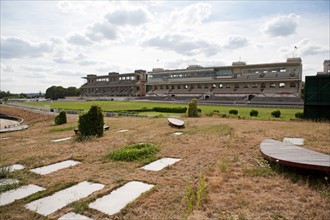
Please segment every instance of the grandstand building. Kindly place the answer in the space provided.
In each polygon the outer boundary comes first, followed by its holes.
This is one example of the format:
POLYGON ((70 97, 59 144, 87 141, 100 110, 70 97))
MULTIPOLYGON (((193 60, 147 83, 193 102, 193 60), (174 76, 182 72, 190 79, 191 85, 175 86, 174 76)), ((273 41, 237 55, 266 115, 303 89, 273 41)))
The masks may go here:
POLYGON ((130 73, 120 74, 115 72, 111 72, 107 75, 98 76, 93 74, 87 75, 87 77, 82 77, 88 81, 85 84, 81 86, 81 92, 82 96, 100 97, 113 96, 145 96, 146 92, 146 71, 142 70, 135 70, 135 73, 130 73))
POLYGON ((256 102, 271 101, 275 101, 301 102, 302 74, 302 63, 301 58, 288 58, 286 62, 276 63, 254 64, 247 64, 244 62, 233 62, 231 66, 202 67, 197 65, 192 65, 185 69, 167 70, 159 68, 155 68, 150 72, 148 72, 147 89, 147 96, 152 97, 172 97, 176 99, 189 96, 198 98, 202 100, 234 101, 243 102, 251 101, 256 102))

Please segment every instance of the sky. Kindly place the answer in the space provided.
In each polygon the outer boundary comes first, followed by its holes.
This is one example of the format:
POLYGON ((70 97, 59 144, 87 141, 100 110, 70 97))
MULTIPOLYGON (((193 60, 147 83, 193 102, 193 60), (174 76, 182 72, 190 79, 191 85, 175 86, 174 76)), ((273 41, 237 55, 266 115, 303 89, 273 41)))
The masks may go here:
POLYGON ((284 62, 291 57, 301 57, 303 64, 303 77, 313 75, 323 70, 323 62, 330 59, 330 1, 304 0, 294 1, 150 1, 51 1, 1 0, 1 75, 0 90, 16 93, 44 92, 53 85, 67 87, 72 86, 79 87, 87 81, 81 78, 89 74, 106 75, 110 72, 131 73, 138 69, 150 71, 154 68, 176 69, 185 68, 189 65, 214 66, 229 66, 235 61, 243 61, 249 64, 284 62))

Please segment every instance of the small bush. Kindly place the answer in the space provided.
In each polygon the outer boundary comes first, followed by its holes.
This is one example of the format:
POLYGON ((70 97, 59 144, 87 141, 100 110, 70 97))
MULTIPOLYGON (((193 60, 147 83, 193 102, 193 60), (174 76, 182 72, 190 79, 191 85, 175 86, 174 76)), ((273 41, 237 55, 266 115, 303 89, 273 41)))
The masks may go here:
POLYGON ((0 179, 3 179, 7 177, 10 171, 9 167, 0 167, 0 179))
POLYGON ((295 112, 295 117, 301 119, 305 118, 304 117, 304 112, 297 112, 296 114, 295 112))
POLYGON ((84 137, 91 136, 99 136, 97 137, 103 136, 104 118, 102 111, 102 109, 98 106, 91 106, 90 110, 86 113, 79 116, 79 122, 78 128, 80 136, 84 137))
POLYGON ((67 123, 66 111, 65 113, 65 111, 61 111, 55 118, 55 124, 57 125, 61 125, 67 123))
POLYGON ((108 153, 106 157, 117 161, 130 161, 141 160, 151 158, 159 151, 159 147, 156 146, 152 144, 144 143, 138 143, 140 144, 135 144, 129 145, 120 149, 119 150, 108 153))
POLYGON ((250 112, 250 116, 253 117, 257 117, 258 115, 258 111, 256 110, 251 110, 250 112))
MULTIPOLYGON (((198 117, 198 111, 199 109, 197 107, 197 99, 195 98, 189 103, 188 112, 188 117, 198 117)), ((200 111, 201 113, 201 110, 200 111)))
POLYGON ((234 109, 230 109, 232 110, 229 110, 229 114, 236 115, 238 114, 238 110, 234 109))
POLYGON ((280 110, 276 110, 272 112, 271 113, 272 117, 278 118, 282 115, 281 114, 280 110))

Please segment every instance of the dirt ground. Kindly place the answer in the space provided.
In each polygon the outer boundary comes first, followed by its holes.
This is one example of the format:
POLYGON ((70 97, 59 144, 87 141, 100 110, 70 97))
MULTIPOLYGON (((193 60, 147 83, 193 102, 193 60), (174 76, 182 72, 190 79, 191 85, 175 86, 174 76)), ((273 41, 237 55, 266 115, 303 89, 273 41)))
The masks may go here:
MULTIPOLYGON (((22 184, 32 183, 47 188, 42 197, 46 196, 66 187, 85 180, 105 184, 104 188, 81 200, 73 203, 48 216, 51 219, 57 219, 71 210, 96 219, 182 219, 187 211, 185 193, 188 183, 196 187, 201 171, 206 178, 206 197, 201 205, 188 215, 189 219, 330 219, 330 179, 326 174, 315 175, 298 171, 283 171, 283 169, 271 169, 262 159, 259 149, 260 142, 267 138, 281 140, 285 137, 297 137, 304 138, 306 147, 325 153, 330 154, 330 124, 304 121, 273 121, 245 120, 213 117, 191 118, 182 118, 185 122, 185 129, 176 129, 169 126, 166 118, 105 118, 106 124, 110 126, 110 130, 106 131, 103 137, 80 142, 74 139, 53 144, 50 140, 73 136, 74 132, 68 128, 77 126, 77 117, 68 117, 68 125, 54 126, 54 116, 45 116, 13 108, 1 107, 1 112, 24 118, 29 128, 23 131, 0 134, 1 166, 17 163, 24 165, 27 169, 12 173, 10 177, 19 179, 22 184), (144 164, 140 162, 117 162, 105 159, 105 155, 110 151, 118 149, 128 144, 141 142, 157 144, 161 149, 157 158, 168 157, 182 158, 179 162, 159 172, 147 171, 139 168, 144 164), (89 203, 132 180, 154 184, 156 186, 131 203, 118 214, 110 216, 88 207, 89 203), (42 176, 31 173, 29 169, 47 165, 69 159, 82 161, 79 165, 42 176), (128 128, 129 132, 119 133, 115 131, 128 128), (184 132, 179 137, 172 134, 177 131, 184 132)), ((0 207, 0 219, 48 219, 25 208, 24 205, 36 198, 31 196, 11 204, 0 207)))

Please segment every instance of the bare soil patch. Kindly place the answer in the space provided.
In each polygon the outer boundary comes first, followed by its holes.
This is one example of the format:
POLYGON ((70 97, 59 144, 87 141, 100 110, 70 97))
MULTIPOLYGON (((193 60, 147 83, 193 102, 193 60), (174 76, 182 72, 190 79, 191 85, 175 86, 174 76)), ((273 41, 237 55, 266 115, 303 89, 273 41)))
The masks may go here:
MULTIPOLYGON (((1 157, 1 166, 17 163, 24 165, 26 169, 12 173, 10 177, 17 179, 21 182, 35 184, 47 189, 41 197, 48 195, 79 182, 86 181, 105 184, 103 189, 48 216, 52 219, 56 219, 68 212, 73 211, 97 219, 182 219, 186 206, 183 200, 187 183, 196 184, 201 170, 206 177, 207 190, 206 201, 191 214, 187 219, 327 219, 330 215, 330 192, 329 179, 324 175, 305 178, 307 174, 293 175, 287 172, 274 171, 264 166, 259 150, 259 145, 264 138, 271 138, 282 141, 284 137, 300 137, 305 139, 305 146, 314 150, 330 154, 330 124, 299 121, 294 122, 245 120, 212 117, 194 118, 182 118, 185 122, 185 129, 176 129, 169 126, 166 118, 105 118, 105 123, 111 127, 102 137, 82 142, 78 142, 73 139, 56 143, 49 141, 60 138, 74 136, 74 131, 66 128, 77 126, 77 118, 68 116, 68 124, 55 127, 62 128, 54 131, 54 118, 16 109, 1 107, 1 112, 22 117, 29 126, 27 130, 10 133, 11 139, 2 140, 0 145, 1 157), (157 158, 174 157, 182 160, 158 172, 142 170, 143 162, 119 162, 106 159, 105 155, 109 152, 133 143, 151 143, 160 147, 160 151, 156 154, 157 158), (117 214, 110 216, 93 209, 88 208, 88 204, 130 181, 139 181, 156 185, 153 189, 144 194, 117 214), (81 161, 79 165, 43 176, 27 171, 30 169, 70 159, 81 161), (172 134, 177 131, 184 132, 179 137, 172 134), (128 132, 120 133, 115 131, 128 128, 128 132)), ((24 205, 35 199, 35 195, 0 208, 0 219, 44 219, 46 218, 25 208, 24 205)), ((9 135, 0 133, 0 138, 9 135)))

